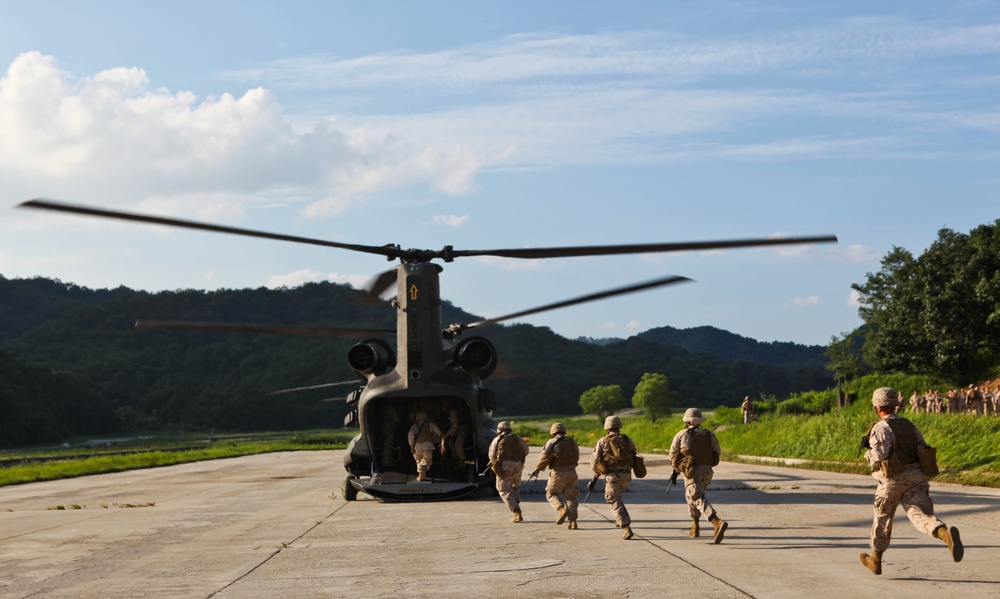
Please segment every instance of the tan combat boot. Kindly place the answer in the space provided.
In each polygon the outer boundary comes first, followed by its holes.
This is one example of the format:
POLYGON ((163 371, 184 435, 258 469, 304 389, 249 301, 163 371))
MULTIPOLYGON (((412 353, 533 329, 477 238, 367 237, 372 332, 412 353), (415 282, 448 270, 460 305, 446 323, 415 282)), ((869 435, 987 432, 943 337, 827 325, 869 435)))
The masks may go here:
POLYGON ((561 525, 565 521, 568 516, 568 511, 564 508, 559 508, 559 516, 557 520, 557 525, 561 525))
POLYGON ((871 557, 866 553, 860 553, 860 562, 876 575, 881 575, 882 573, 881 565, 882 551, 873 550, 871 557))
POLYGON ((714 544, 720 544, 728 527, 727 522, 716 516, 708 520, 714 525, 714 544))
POLYGON ((700 523, 698 518, 692 518, 692 525, 689 534, 690 538, 695 538, 700 536, 700 523))
POLYGON ((519 509, 514 511, 514 515, 512 519, 512 523, 517 523, 522 522, 523 518, 522 517, 521 511, 519 509))
POLYGON ((623 532, 622 539, 627 540, 633 538, 634 534, 631 529, 629 525, 625 525, 621 528, 623 528, 623 532))
POLYGON ((935 536, 944 541, 952 555, 954 562, 960 562, 964 556, 964 547, 960 538, 958 529, 953 527, 949 530, 947 526, 941 526, 935 530, 935 536))
POLYGON ((570 520, 568 528, 571 530, 577 530, 578 526, 576 520, 570 520))

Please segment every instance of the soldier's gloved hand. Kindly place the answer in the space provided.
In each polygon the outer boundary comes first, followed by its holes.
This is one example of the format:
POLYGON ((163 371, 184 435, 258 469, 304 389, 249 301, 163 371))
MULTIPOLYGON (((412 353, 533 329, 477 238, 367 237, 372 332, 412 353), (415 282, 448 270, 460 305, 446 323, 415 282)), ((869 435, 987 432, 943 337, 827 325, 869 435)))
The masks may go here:
POLYGON ((588 481, 587 488, 588 492, 592 492, 594 489, 596 485, 596 479, 592 479, 589 483, 588 481))
POLYGON ((867 435, 863 435, 860 445, 862 448, 871 449, 870 440, 868 435, 866 434, 867 435))
POLYGON ((540 471, 538 470, 540 469, 535 469, 529 476, 529 478, 534 478, 538 476, 540 471))

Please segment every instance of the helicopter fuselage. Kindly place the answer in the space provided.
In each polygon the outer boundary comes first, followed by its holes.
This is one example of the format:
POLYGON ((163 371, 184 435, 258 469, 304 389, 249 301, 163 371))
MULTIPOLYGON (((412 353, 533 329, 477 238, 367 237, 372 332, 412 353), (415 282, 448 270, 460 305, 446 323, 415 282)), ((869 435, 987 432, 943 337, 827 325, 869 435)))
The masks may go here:
POLYGON ((366 339, 353 348, 348 360, 357 374, 366 380, 365 387, 348 401, 353 409, 347 419, 355 420, 361 431, 351 442, 345 460, 349 486, 378 498, 404 500, 437 500, 464 496, 492 483, 491 473, 480 474, 488 462, 486 455, 496 431, 491 415, 495 405, 492 393, 483 387, 482 380, 496 364, 496 354, 490 342, 477 336, 463 341, 442 332, 439 280, 440 266, 429 263, 402 263, 397 268, 397 298, 393 303, 397 311, 397 355, 393 356, 389 344, 377 339, 366 339), (409 432, 421 412, 448 438, 435 452, 428 480, 417 481, 417 467, 411 451, 409 432))

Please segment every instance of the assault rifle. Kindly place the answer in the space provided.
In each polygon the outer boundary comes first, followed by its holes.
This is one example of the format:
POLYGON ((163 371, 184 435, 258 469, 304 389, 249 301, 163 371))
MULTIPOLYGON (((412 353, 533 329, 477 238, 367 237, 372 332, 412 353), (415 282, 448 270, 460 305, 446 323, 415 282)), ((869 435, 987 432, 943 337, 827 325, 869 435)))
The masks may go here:
POLYGON ((679 474, 680 474, 678 470, 674 469, 672 472, 670 479, 670 483, 666 490, 665 494, 668 494, 672 487, 676 484, 679 474))
POLYGON ((536 481, 539 475, 539 469, 535 469, 533 472, 531 472, 525 484, 526 485, 532 482, 532 481, 536 481))
POLYGON ((586 487, 588 492, 585 498, 584 503, 586 503, 595 487, 600 475, 595 475, 592 480, 588 483, 586 487))

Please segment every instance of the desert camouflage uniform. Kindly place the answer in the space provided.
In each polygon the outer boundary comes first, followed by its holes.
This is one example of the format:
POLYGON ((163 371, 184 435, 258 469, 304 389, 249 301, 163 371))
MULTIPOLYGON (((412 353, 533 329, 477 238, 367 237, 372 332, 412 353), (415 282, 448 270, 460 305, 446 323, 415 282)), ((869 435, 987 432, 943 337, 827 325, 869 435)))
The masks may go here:
POLYGON ((623 494, 627 489, 632 479, 630 467, 613 461, 609 456, 612 450, 609 444, 609 438, 613 436, 623 436, 632 447, 633 455, 637 451, 633 441, 625 435, 611 431, 596 443, 592 453, 591 466, 595 474, 601 474, 598 463, 603 460, 605 471, 605 498, 616 520, 616 526, 623 528, 631 525, 631 519, 628 511, 623 501, 623 494))
MULTIPOLYGON (((912 524, 920 531, 931 536, 935 536, 935 531, 946 524, 934 516, 933 503, 929 495, 929 487, 928 478, 921 472, 919 462, 911 464, 901 473, 891 478, 886 477, 880 469, 881 462, 888 458, 893 448, 895 439, 888 420, 906 421, 895 414, 889 414, 873 426, 869 434, 869 443, 872 447, 865 454, 866 461, 873 469, 872 475, 878 483, 874 500, 874 519, 871 534, 871 549, 881 552, 886 550, 890 544, 893 518, 897 508, 901 503, 912 524)), ((923 444, 924 440, 919 430, 914 426, 917 442, 923 444)))
MULTIPOLYGON (((510 511, 516 514, 520 514, 520 491, 521 479, 525 460, 529 452, 528 443, 521 437, 516 437, 521 453, 520 459, 504 459, 501 463, 503 475, 496 478, 496 488, 501 498, 510 511)), ((507 435, 513 435, 513 433, 501 433, 494 438, 489 447, 488 456, 491 462, 496 462, 499 451, 499 446, 507 435)))
POLYGON ((548 440, 543 447, 538 466, 540 470, 550 466, 549 477, 546 486, 546 499, 558 513, 564 509, 570 522, 575 522, 578 518, 578 499, 580 492, 578 484, 577 463, 567 463, 556 465, 552 457, 555 453, 555 449, 557 442, 562 446, 568 443, 576 444, 575 440, 564 435, 558 435, 548 440))
MULTIPOLYGON (((705 496, 705 491, 713 479, 714 471, 711 463, 700 463, 696 462, 690 472, 682 472, 685 478, 685 496, 691 518, 696 519, 703 515, 710 520, 714 520, 717 516, 716 510, 705 496)), ((717 456, 721 454, 721 450, 717 437, 710 431, 699 426, 689 427, 676 433, 672 441, 669 454, 672 463, 676 463, 680 456, 690 455, 694 435, 709 435, 710 439, 712 452, 717 456)))
POLYGON ((418 417, 416 422, 411 427, 408 433, 408 441, 418 470, 418 480, 424 480, 432 465, 434 452, 441 437, 441 432, 437 425, 430 421, 424 414, 422 419, 418 417))

